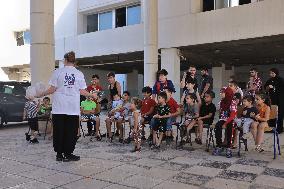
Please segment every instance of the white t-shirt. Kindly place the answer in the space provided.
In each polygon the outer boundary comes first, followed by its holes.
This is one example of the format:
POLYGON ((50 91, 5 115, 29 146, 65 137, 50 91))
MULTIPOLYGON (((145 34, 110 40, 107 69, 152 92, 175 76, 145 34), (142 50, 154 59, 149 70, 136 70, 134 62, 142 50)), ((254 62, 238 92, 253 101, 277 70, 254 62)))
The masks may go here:
POLYGON ((72 66, 65 66, 64 68, 60 68, 54 71, 52 76, 49 82, 50 85, 56 87, 56 91, 53 95, 52 112, 52 114, 57 114, 76 115, 80 115, 80 90, 82 89, 86 89, 86 84, 83 73, 72 66))

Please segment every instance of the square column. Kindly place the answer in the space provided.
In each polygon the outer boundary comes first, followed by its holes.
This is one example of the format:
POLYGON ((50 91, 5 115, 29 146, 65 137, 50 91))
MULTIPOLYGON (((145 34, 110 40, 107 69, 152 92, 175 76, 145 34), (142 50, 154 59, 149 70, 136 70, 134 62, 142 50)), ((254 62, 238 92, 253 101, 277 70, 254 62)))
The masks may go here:
POLYGON ((225 78, 226 73, 225 72, 225 64, 222 64, 218 67, 212 67, 212 76, 214 80, 213 87, 214 87, 213 90, 215 94, 216 97, 214 101, 215 105, 217 105, 220 100, 220 96, 219 94, 220 90, 223 86, 227 86, 227 80, 225 78))
POLYGON ((176 91, 177 92, 173 94, 174 99, 178 102, 180 102, 180 62, 179 49, 175 48, 171 48, 167 49, 161 49, 161 67, 162 69, 166 69, 168 72, 168 79, 172 81, 175 87, 176 91))

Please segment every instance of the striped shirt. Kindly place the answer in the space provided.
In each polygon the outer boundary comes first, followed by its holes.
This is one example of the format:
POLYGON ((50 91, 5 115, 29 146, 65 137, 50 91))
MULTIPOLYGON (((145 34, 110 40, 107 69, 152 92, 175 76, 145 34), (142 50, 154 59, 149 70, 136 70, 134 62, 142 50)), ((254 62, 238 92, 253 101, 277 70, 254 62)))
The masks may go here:
POLYGON ((34 101, 27 101, 25 104, 25 108, 24 106, 26 113, 26 115, 28 119, 31 118, 35 118, 37 116, 38 110, 38 104, 34 101))

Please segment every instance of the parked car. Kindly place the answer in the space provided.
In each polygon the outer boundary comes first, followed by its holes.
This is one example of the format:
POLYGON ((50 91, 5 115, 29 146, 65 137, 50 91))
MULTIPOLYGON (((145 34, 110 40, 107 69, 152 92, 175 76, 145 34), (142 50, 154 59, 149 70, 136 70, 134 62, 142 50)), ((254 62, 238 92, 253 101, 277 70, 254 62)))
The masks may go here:
POLYGON ((0 81, 0 127, 1 127, 9 122, 21 122, 23 117, 24 105, 27 100, 25 97, 25 94, 26 88, 30 86, 30 82, 20 82, 10 81, 4 82, 0 81))

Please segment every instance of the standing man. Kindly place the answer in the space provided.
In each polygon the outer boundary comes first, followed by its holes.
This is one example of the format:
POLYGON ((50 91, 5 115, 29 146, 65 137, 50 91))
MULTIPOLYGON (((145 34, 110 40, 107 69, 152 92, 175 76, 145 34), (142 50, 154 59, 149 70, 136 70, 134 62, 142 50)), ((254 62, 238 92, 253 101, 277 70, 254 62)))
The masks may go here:
POLYGON ((283 126, 284 108, 284 102, 282 98, 283 98, 284 92, 284 82, 283 78, 279 76, 279 72, 278 69, 274 68, 271 68, 269 72, 270 78, 265 84, 264 87, 270 98, 272 106, 273 105, 277 105, 278 107, 277 131, 280 133, 284 132, 283 131, 283 126))
POLYGON ((186 88, 187 81, 191 79, 191 78, 193 79, 195 84, 194 89, 196 92, 198 89, 198 82, 196 76, 196 67, 192 65, 191 65, 186 73, 185 71, 182 79, 181 82, 181 88, 185 90, 186 88))
POLYGON ((107 75, 107 79, 109 83, 108 90, 109 88, 110 97, 110 101, 114 100, 113 99, 113 96, 117 94, 121 97, 121 84, 117 81, 115 79, 115 73, 113 72, 109 72, 107 75))
POLYGON ((49 82, 50 87, 45 91, 37 97, 42 97, 48 95, 53 94, 52 111, 53 133, 53 143, 54 151, 57 152, 56 161, 76 161, 80 160, 80 156, 73 155, 77 139, 77 135, 79 126, 80 104, 80 94, 87 97, 97 98, 97 94, 91 94, 85 90, 87 88, 83 73, 75 68, 75 54, 72 50, 64 55, 64 68, 60 68, 54 71, 49 82))
MULTIPOLYGON (((94 99, 94 101, 96 104, 96 109, 95 114, 97 115, 96 120, 97 121, 88 121, 87 123, 88 133, 85 135, 88 136, 95 135, 96 131, 95 129, 100 127, 100 121, 99 116, 98 116, 101 110, 100 101, 100 99, 94 99), (96 128, 95 126, 96 124, 96 128)), ((95 74, 95 75, 92 76, 92 84, 87 87, 87 91, 91 93, 97 93, 102 91, 103 90, 101 86, 99 84, 99 76, 95 74)))
POLYGON ((262 82, 260 78, 258 77, 258 73, 256 68, 252 68, 250 71, 250 79, 248 83, 247 84, 247 95, 250 95, 254 97, 255 98, 256 93, 260 92, 262 89, 262 82))
POLYGON ((201 69, 202 80, 201 85, 201 97, 203 100, 205 93, 208 93, 212 91, 213 89, 213 80, 212 76, 210 76, 208 72, 208 68, 205 68, 205 67, 201 69))

